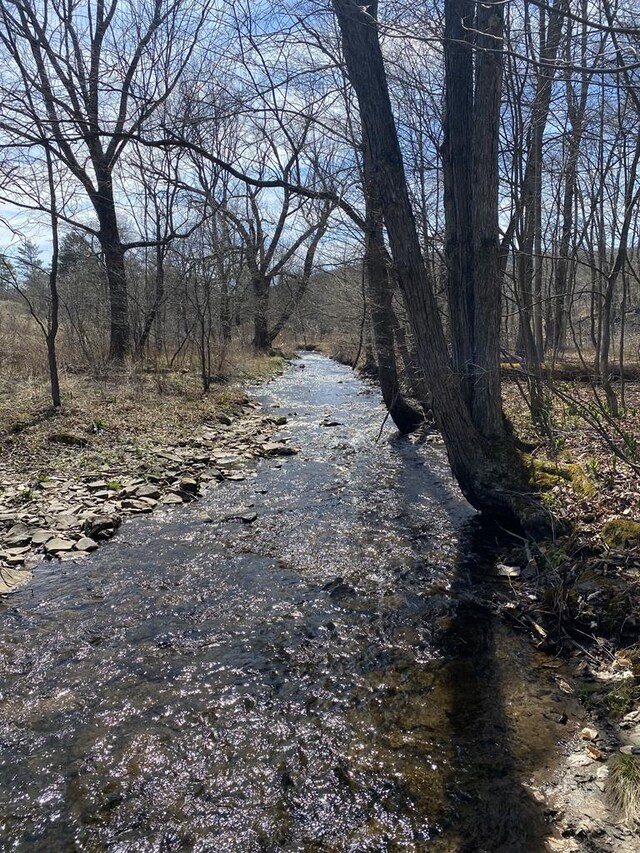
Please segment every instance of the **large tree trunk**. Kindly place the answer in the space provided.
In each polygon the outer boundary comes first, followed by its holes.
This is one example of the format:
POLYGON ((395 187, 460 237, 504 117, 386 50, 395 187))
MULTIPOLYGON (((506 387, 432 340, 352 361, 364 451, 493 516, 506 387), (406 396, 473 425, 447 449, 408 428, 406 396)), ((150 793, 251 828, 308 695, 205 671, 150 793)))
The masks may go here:
MULTIPOLYGON (((498 147, 503 65, 502 57, 503 17, 504 3, 499 2, 478 2, 475 27, 478 49, 473 112, 472 153, 472 184, 471 188, 473 241, 473 391, 471 413, 475 425, 485 438, 500 440, 505 438, 505 423, 502 409, 500 363, 500 331, 502 280, 500 272, 498 211, 498 147)), ((468 130, 460 127, 459 132, 468 135, 468 130)))
POLYGON ((445 71, 446 79, 443 159, 445 220, 445 256, 447 267, 447 290, 452 358, 454 370, 459 374, 465 401, 470 407, 473 395, 474 295, 472 207, 471 191, 472 171, 472 138, 469 132, 469 120, 473 110, 473 66, 472 43, 474 27, 474 0, 454 0, 445 7, 445 36, 448 46, 445 55, 445 71))
POLYGON ((131 337, 129 320, 127 282, 124 253, 118 227, 112 183, 110 176, 98 177, 98 192, 91 198, 99 224, 99 239, 103 255, 108 284, 110 307, 110 338, 109 357, 116 361, 122 361, 131 351, 131 337))
MULTIPOLYGON (((477 393, 486 397, 477 403, 484 422, 501 425, 499 434, 485 435, 474 421, 463 391, 459 373, 452 369, 443 327, 436 302, 434 287, 423 261, 420 242, 410 202, 405 172, 390 100, 375 18, 377 3, 365 7, 353 0, 333 0, 333 7, 340 27, 347 71, 358 100, 364 136, 372 158, 371 176, 377 187, 394 263, 407 306, 421 367, 431 393, 434 417, 444 439, 453 471, 464 494, 475 507, 493 513, 526 516, 527 477, 522 461, 507 437, 504 429, 499 398, 490 394, 496 380, 492 377, 490 385, 482 382, 477 393)), ((498 259, 498 218, 485 227, 494 231, 491 243, 498 259)), ((500 21, 503 5, 490 3, 490 13, 500 21)), ((482 355, 492 374, 498 372, 498 364, 489 364, 487 355, 482 355)), ((499 295, 489 289, 492 313, 499 295)), ((499 289, 500 281, 485 282, 487 288, 499 289)), ((481 249, 490 251, 485 230, 481 249)), ((487 123, 492 124, 492 116, 486 116, 487 123)))

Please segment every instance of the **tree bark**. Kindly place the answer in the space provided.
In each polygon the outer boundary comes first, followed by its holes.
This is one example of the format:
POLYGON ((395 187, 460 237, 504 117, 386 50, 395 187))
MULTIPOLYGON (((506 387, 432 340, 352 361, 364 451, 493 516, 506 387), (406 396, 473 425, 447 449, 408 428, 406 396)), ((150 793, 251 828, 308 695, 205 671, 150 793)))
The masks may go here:
MULTIPOLYGON (((373 337, 376 354, 378 380, 385 405, 393 421, 400 433, 407 434, 417 429, 424 420, 422 413, 407 402, 401 390, 398 375, 393 327, 392 290, 384 242, 382 216, 377 199, 376 188, 371 181, 365 181, 367 208, 365 242, 365 262, 373 337)), ((365 146, 365 176, 370 169, 371 157, 365 146)))
MULTIPOLYGON (((502 278, 500 272, 498 215, 498 147, 503 66, 502 55, 503 21, 503 3, 479 2, 477 6, 476 24, 478 53, 476 59, 476 75, 473 110, 472 155, 472 185, 471 189, 473 241, 473 380, 471 413, 474 423, 484 437, 501 440, 505 437, 505 423, 502 410, 500 366, 500 331, 502 278)), ((464 128, 459 128, 460 133, 468 135, 464 128)))
POLYGON ((445 106, 443 162, 445 221, 445 256, 447 268, 447 296, 453 367, 459 375, 465 401, 470 407, 473 395, 474 333, 474 289, 473 266, 474 245, 471 204, 472 160, 472 139, 469 130, 469 119, 473 111, 473 69, 472 36, 474 29, 474 0, 452 0, 445 6, 445 37, 447 44, 445 55, 445 106))
POLYGON ((59 326, 59 302, 58 283, 59 261, 59 227, 56 191, 51 154, 49 148, 45 149, 51 205, 50 216, 51 222, 52 244, 51 266, 49 276, 50 306, 46 338, 47 352, 51 394, 53 407, 57 409, 61 407, 61 397, 56 343, 59 326))
POLYGON ((131 353, 131 337, 129 319, 127 282, 124 251, 119 232, 112 181, 110 175, 98 176, 98 192, 91 197, 99 224, 99 239, 104 261, 109 293, 110 313, 110 339, 109 358, 120 363, 131 353))
MULTIPOLYGON (((527 477, 522 461, 504 432, 500 437, 484 435, 475 424, 465 399, 459 374, 452 369, 443 327, 438 310, 433 283, 423 261, 420 242, 410 201, 402 156, 389 95, 376 21, 377 2, 364 7, 353 0, 331 0, 342 36, 343 51, 348 74, 358 100, 364 135, 372 156, 372 179, 377 187, 394 263, 407 306, 421 367, 431 393, 434 416, 444 439, 453 471, 463 492, 471 503, 479 509, 499 514, 526 516, 527 477)), ((499 400, 487 396, 486 408, 499 406, 499 400)), ((501 16, 503 6, 490 4, 493 15, 501 16)), ((491 422, 500 422, 501 414, 488 411, 491 422)), ((540 512, 533 509, 532 514, 540 520, 540 512)), ((499 289, 499 280, 494 280, 492 286, 499 289)), ((497 250, 497 220, 494 224, 497 250)))
POLYGON ((253 345, 255 349, 261 352, 265 352, 270 348, 271 342, 269 334, 268 319, 270 280, 269 276, 254 275, 252 282, 252 286, 254 294, 254 332, 253 345))

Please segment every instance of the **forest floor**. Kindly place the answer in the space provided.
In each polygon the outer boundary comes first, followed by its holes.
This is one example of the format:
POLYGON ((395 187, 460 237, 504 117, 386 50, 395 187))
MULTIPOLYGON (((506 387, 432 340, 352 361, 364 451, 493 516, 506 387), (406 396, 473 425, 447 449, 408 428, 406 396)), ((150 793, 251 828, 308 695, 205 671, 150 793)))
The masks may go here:
POLYGON ((284 419, 267 415, 247 398, 242 386, 270 379, 282 370, 284 359, 263 357, 249 360, 229 382, 215 385, 204 395, 191 374, 131 373, 103 381, 84 375, 65 376, 62 387, 63 407, 58 411, 51 410, 46 382, 3 381, 0 385, 0 593, 7 592, 31 578, 31 569, 45 556, 76 560, 98 547, 98 542, 111 536, 124 516, 151 512, 157 507, 176 505, 195 499, 202 487, 226 479, 244 479, 238 468, 249 458, 290 454, 291 448, 269 439, 284 419))

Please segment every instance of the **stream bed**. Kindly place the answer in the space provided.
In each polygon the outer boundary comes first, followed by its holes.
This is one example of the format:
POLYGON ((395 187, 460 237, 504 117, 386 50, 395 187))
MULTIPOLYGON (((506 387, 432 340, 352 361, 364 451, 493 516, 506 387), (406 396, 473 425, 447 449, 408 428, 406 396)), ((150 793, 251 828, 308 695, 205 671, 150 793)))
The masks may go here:
POLYGON ((473 578, 493 570, 486 532, 452 482, 442 445, 398 437, 384 417, 378 394, 346 368, 316 354, 306 354, 278 379, 254 392, 268 411, 289 416, 279 435, 300 451, 292 458, 264 460, 241 481, 221 483, 196 504, 125 522, 116 537, 85 561, 41 564, 31 584, 0 604, 0 850, 33 853, 191 851, 223 853, 437 851, 542 851, 548 831, 543 806, 528 787, 552 768, 563 731, 554 718, 563 713, 565 698, 527 640, 499 623, 473 598, 473 578))

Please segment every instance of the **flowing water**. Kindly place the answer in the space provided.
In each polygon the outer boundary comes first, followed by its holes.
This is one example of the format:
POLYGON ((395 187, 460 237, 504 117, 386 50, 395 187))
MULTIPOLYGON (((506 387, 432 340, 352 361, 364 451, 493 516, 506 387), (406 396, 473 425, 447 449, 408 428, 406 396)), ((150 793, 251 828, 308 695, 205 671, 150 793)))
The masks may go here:
POLYGON ((472 574, 492 570, 485 534, 452 483, 442 448, 398 437, 384 421, 378 395, 344 367, 311 353, 260 392, 262 404, 290 417, 281 435, 301 452, 285 461, 265 460, 242 482, 225 482, 197 504, 125 522, 117 537, 83 562, 42 564, 31 585, 0 604, 0 848, 4 851, 239 851, 534 851, 543 849, 544 817, 524 784, 552 758, 558 732, 548 712, 562 710, 557 688, 538 671, 528 643, 499 624, 472 598, 472 574), (256 511, 253 524, 224 520, 235 513, 256 511), (215 521, 205 525, 199 516, 205 509, 215 521))

